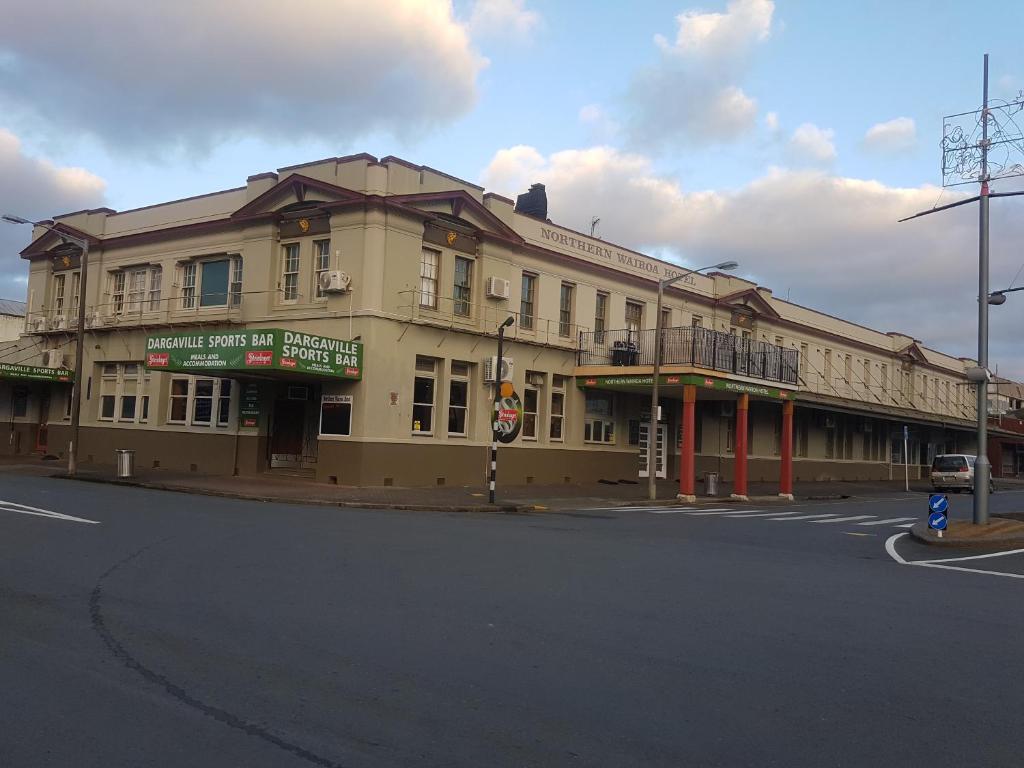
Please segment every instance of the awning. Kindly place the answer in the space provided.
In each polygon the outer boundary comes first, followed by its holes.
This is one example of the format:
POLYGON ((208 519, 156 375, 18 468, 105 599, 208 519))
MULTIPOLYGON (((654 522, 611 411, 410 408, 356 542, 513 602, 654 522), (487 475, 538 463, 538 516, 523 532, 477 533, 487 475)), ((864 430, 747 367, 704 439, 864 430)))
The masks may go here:
MULTIPOLYGON (((772 386, 730 380, 696 374, 660 374, 659 379, 659 387, 667 387, 687 385, 694 385, 698 388, 746 394, 777 400, 794 400, 797 396, 796 392, 772 386)), ((623 389, 636 388, 640 391, 653 385, 653 375, 620 375, 576 376, 576 384, 578 388, 615 389, 623 389)))
POLYGON ((0 362, 0 379, 8 379, 66 383, 70 383, 74 377, 72 371, 64 368, 55 368, 4 363, 0 362))
POLYGON ((156 334, 148 336, 146 342, 146 368, 151 370, 186 373, 242 372, 256 375, 274 372, 339 379, 360 380, 362 372, 363 347, 361 342, 341 340, 283 329, 224 330, 201 333, 156 334))

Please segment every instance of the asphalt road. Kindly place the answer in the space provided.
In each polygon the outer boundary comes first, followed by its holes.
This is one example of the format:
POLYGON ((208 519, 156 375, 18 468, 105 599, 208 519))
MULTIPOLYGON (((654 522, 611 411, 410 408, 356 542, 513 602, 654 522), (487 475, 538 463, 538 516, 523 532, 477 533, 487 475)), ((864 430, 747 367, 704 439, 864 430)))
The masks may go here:
MULTIPOLYGON (((885 547, 907 562, 978 554, 938 552, 910 542, 896 521, 925 515, 924 498, 818 503, 779 508, 728 507, 723 510, 581 510, 564 514, 486 515, 348 510, 244 502, 0 473, 0 766, 52 766, 275 766, 852 766, 1020 766, 1024 620, 1024 555, 957 561, 958 569, 904 566, 885 547), (44 510, 96 523, 49 516, 44 510)), ((1024 509, 1024 492, 995 494, 993 511, 1024 509)), ((969 515, 970 497, 952 497, 954 514, 969 515)))

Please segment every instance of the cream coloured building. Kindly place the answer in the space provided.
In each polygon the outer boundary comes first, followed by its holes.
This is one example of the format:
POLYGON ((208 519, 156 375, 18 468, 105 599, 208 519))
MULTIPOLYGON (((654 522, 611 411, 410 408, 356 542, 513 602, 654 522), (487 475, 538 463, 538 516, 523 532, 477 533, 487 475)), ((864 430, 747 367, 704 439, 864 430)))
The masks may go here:
MULTIPOLYGON (((435 170, 397 159, 358 155, 324 160, 251 176, 243 187, 129 211, 91 210, 54 217, 57 226, 90 240, 82 415, 81 459, 110 463, 116 448, 136 449, 138 465, 230 474, 292 473, 346 485, 484 485, 488 471, 493 389, 489 377, 498 324, 512 315, 504 349, 524 411, 520 436, 501 450, 500 483, 635 480, 645 472, 657 282, 681 268, 548 222, 540 187, 523 196, 522 205, 435 170)), ((693 493, 694 479, 711 470, 729 479, 788 480, 889 478, 901 457, 905 425, 914 473, 937 452, 972 450, 976 395, 963 374, 970 362, 929 349, 906 335, 876 331, 775 297, 769 289, 730 274, 690 275, 665 292, 658 473, 693 493)), ((80 275, 79 255, 41 228, 22 254, 29 266, 27 335, 0 353, 3 362, 62 371, 73 362, 80 275)), ((65 451, 70 387, 56 377, 16 379, 0 370, 0 418, 9 429, 5 452, 65 451)))

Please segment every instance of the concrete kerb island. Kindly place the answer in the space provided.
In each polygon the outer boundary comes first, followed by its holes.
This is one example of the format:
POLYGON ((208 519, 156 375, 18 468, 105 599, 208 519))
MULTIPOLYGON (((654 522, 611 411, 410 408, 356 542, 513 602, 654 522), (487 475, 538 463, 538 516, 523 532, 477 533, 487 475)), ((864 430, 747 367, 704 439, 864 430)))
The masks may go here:
POLYGON ((926 544, 942 547, 978 547, 998 549, 1009 548, 1024 548, 1024 521, 997 517, 992 517, 988 525, 978 526, 971 522, 958 520, 950 521, 947 529, 940 538, 935 531, 929 528, 926 522, 918 522, 910 530, 911 535, 916 539, 926 544))

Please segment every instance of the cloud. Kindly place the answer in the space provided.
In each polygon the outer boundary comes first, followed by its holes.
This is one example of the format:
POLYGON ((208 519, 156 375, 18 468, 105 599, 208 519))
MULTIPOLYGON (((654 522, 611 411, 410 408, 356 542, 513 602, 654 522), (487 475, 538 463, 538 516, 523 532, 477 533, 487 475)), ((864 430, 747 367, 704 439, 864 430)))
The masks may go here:
MULTIPOLYGON (((81 168, 55 166, 47 160, 29 157, 25 154, 18 137, 0 127, 0 178, 4 178, 4 184, 0 185, 0 213, 11 214, 34 220, 42 219, 61 213, 101 205, 104 197, 105 181, 81 168)), ((24 300, 28 266, 17 254, 30 242, 32 228, 0 222, 0 297, 24 300)))
POLYGON ((379 130, 407 137, 464 115, 477 100, 477 75, 487 62, 473 49, 467 28, 455 20, 450 0, 390 0, 386 2, 295 0, 285 3, 269 0, 181 0, 171 3, 141 3, 128 0, 105 0, 100 11, 92 4, 41 0, 7 6, 0 32, 0 107, 23 115, 38 130, 92 134, 114 148, 165 154, 174 147, 204 152, 218 142, 242 135, 274 140, 347 140, 379 130), (53 19, 64 31, 85 30, 55 54, 53 19))
MULTIPOLYGON (((741 263, 738 274, 771 288, 783 299, 789 291, 794 301, 882 331, 902 331, 948 354, 972 356, 976 348, 977 212, 972 205, 898 225, 898 218, 933 207, 941 191, 934 187, 891 187, 875 181, 842 177, 819 170, 773 170, 736 190, 686 191, 677 179, 656 173, 650 157, 606 147, 568 150, 544 156, 535 149, 523 146, 498 152, 483 174, 484 184, 506 194, 523 191, 531 181, 546 183, 551 220, 584 231, 592 216, 601 216, 604 239, 648 252, 670 253, 692 266, 734 259, 741 263)), ((992 359, 1004 374, 1024 379, 1024 352, 1017 342, 1024 305, 1011 306, 1012 298, 992 313, 992 359)), ((1024 240, 1024 222, 1017 217, 993 216, 993 243, 1007 244, 1024 240)), ((993 285, 1005 285, 1019 266, 1019 253, 993 248, 993 285)), ((947 192, 941 202, 952 202, 957 196, 947 192)))
POLYGON ((833 142, 834 131, 830 129, 823 129, 811 123, 803 123, 794 132, 787 145, 787 154, 798 164, 806 163, 817 164, 828 164, 836 159, 837 153, 833 142))
POLYGON ((906 117, 899 117, 888 121, 875 124, 869 128, 865 135, 863 143, 865 148, 883 152, 899 152, 913 148, 916 143, 916 125, 913 119, 906 117))
POLYGON ((724 13, 687 11, 676 17, 678 27, 675 40, 671 42, 659 34, 653 39, 660 52, 658 63, 637 72, 631 80, 626 97, 628 132, 634 146, 659 149, 688 145, 705 145, 732 141, 749 131, 756 123, 757 101, 742 90, 741 83, 755 46, 770 37, 774 10, 772 0, 732 0, 724 13))
POLYGON ((476 35, 512 37, 518 39, 524 39, 541 24, 541 17, 539 13, 525 8, 524 0, 477 0, 472 9, 468 28, 476 35))
POLYGON ((678 28, 675 43, 670 43, 660 34, 655 39, 660 48, 669 53, 713 58, 732 57, 752 44, 767 39, 771 32, 774 4, 771 0, 734 0, 728 4, 726 13, 686 11, 676 17, 678 28))
POLYGON ((775 112, 768 112, 764 118, 765 125, 768 130, 774 133, 779 130, 779 123, 778 114, 775 112))

